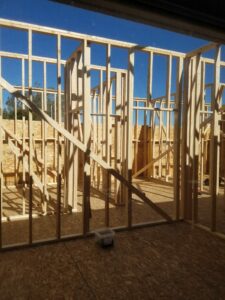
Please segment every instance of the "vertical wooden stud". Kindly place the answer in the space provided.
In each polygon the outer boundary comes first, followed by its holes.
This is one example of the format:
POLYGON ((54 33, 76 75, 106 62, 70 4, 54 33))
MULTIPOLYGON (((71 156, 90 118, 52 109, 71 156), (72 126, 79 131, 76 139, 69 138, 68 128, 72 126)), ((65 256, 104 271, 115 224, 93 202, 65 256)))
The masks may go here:
MULTIPOLYGON (((132 154, 132 130, 133 108, 134 86, 134 49, 130 49, 129 51, 128 66, 128 78, 127 109, 127 149, 126 153, 127 163, 127 179, 130 184, 132 184, 132 163, 133 159, 132 154)), ((128 188, 127 202, 128 216, 128 228, 132 228, 132 192, 131 188, 128 188)))
MULTIPOLYGON (((116 129, 115 127, 116 133, 116 139, 115 158, 116 160, 115 167, 118 172, 121 172, 121 162, 122 164, 121 155, 121 138, 122 134, 121 129, 122 123, 121 125, 122 109, 122 74, 117 72, 116 77, 116 115, 118 116, 116 119, 116 129)), ((115 203, 120 204, 121 202, 121 183, 119 183, 116 179, 115 182, 115 203)))
MULTIPOLYGON (((44 214, 47 214, 47 200, 46 196, 47 192, 47 126, 46 122, 43 122, 43 137, 42 135, 43 143, 43 160, 44 164, 43 169, 43 209, 44 214)), ((47 111, 47 94, 46 90, 47 86, 47 73, 46 62, 44 62, 43 69, 43 110, 46 111, 47 111)), ((56 153, 53 154, 56 155, 56 153)))
MULTIPOLYGON (((109 165, 110 163, 110 147, 112 143, 111 141, 112 135, 112 126, 110 114, 112 113, 112 108, 111 87, 111 45, 107 43, 106 64, 106 134, 105 138, 106 142, 106 160, 109 165)), ((106 176, 107 180, 105 185, 106 189, 106 196, 105 205, 106 217, 105 221, 107 227, 109 223, 109 200, 111 192, 110 190, 110 186, 111 178, 110 174, 106 171, 106 176)))
MULTIPOLYGON (((33 181, 32 177, 33 171, 33 139, 32 116, 32 112, 33 111, 29 110, 28 117, 28 125, 29 145, 29 244, 32 244, 33 240, 33 232, 32 211, 32 207, 33 201, 32 202, 33 193, 32 188, 33 181)), ((30 28, 28 31, 28 83, 29 97, 32 102, 32 31, 30 28)))
MULTIPOLYGON (((152 161, 154 156, 153 150, 154 152, 152 141, 151 143, 152 138, 153 128, 152 128, 154 120, 154 112, 152 111, 151 110, 149 120, 151 128, 150 131, 147 131, 147 137, 144 138, 144 143, 147 143, 147 147, 143 147, 148 151, 147 156, 148 159, 145 159, 144 162, 144 166, 148 163, 150 162, 150 158, 152 161)), ((152 96, 152 92, 153 72, 153 52, 150 52, 148 58, 148 64, 147 91, 147 100, 148 106, 154 106, 151 104, 152 96)), ((153 176, 153 170, 154 166, 153 164, 152 168, 147 170, 145 174, 145 175, 149 176, 147 177, 153 176)))
POLYGON ((210 179, 211 185, 210 183, 211 206, 211 230, 216 232, 216 220, 217 200, 219 188, 219 164, 220 142, 220 127, 219 122, 221 118, 219 111, 221 103, 220 90, 220 65, 221 47, 217 45, 216 50, 214 68, 214 83, 213 90, 214 96, 212 100, 212 104, 213 118, 211 131, 210 150, 210 179))
POLYGON ((183 215, 185 219, 189 218, 188 206, 189 196, 188 185, 187 185, 189 178, 188 173, 189 175, 189 167, 190 169, 189 162, 189 141, 188 130, 190 106, 189 86, 190 82, 190 59, 185 57, 184 62, 184 91, 183 98, 182 117, 183 115, 182 122, 182 145, 181 168, 181 204, 183 207, 183 209, 181 209, 181 215, 183 215))
MULTIPOLYGON (((166 92, 166 107, 170 109, 170 105, 171 99, 170 100, 171 94, 171 82, 172 64, 172 56, 170 55, 168 56, 167 67, 167 73, 166 92)), ((170 116, 170 112, 168 110, 166 113, 166 150, 168 150, 170 146, 170 124, 169 120, 170 116)), ((168 181, 169 176, 170 158, 170 154, 168 153, 166 157, 166 181, 168 181)))
MULTIPOLYGON (((22 162, 22 183, 23 187, 22 188, 22 214, 25 215, 26 213, 26 178, 25 163, 25 159, 26 161, 25 155, 23 155, 22 162)), ((22 104, 23 115, 22 116, 22 145, 23 151, 24 151, 26 144, 25 138, 26 136, 26 125, 25 110, 25 106, 26 105, 22 104)), ((22 94, 25 95, 25 61, 26 60, 22 59, 22 94)))
POLYGON ((91 185, 90 178, 91 174, 90 173, 90 158, 88 154, 90 150, 91 142, 91 118, 90 114, 91 110, 90 105, 90 46, 87 40, 84 40, 83 45, 83 122, 84 126, 83 131, 83 139, 87 150, 84 154, 84 178, 83 185, 84 183, 83 190, 83 234, 86 235, 89 230, 89 220, 91 211, 90 210, 90 183, 91 185))
MULTIPOLYGON (((58 136, 57 163, 57 216, 56 235, 59 240, 61 236, 61 191, 62 177, 61 179, 62 173, 62 141, 61 136, 58 132, 58 136)), ((58 33, 57 38, 57 120, 60 125, 61 125, 62 120, 61 103, 61 37, 58 33)))
POLYGON ((193 152, 193 182, 192 180, 193 186, 193 194, 192 199, 193 197, 192 214, 192 219, 193 223, 197 223, 198 219, 198 191, 199 183, 198 185, 199 177, 199 150, 200 146, 199 142, 200 126, 199 121, 200 123, 200 115, 201 93, 201 65, 200 54, 196 56, 195 78, 195 86, 194 97, 192 100, 194 103, 193 108, 194 106, 194 116, 193 120, 194 126, 193 137, 192 137, 194 141, 193 146, 194 147, 193 152))
MULTIPOLYGON (((204 165, 204 146, 205 142, 204 135, 204 128, 201 128, 200 131, 200 179, 199 177, 200 183, 200 190, 203 191, 204 173, 205 170, 204 165)), ((201 65, 201 101, 200 106, 201 111, 204 111, 205 109, 205 62, 202 62, 201 65)), ((200 114, 200 119, 201 123, 203 120, 204 122, 205 116, 204 112, 201 116, 200 114)))
MULTIPOLYGON (((173 178, 174 200, 175 208, 174 215, 176 220, 179 220, 180 216, 180 146, 181 142, 180 144, 181 135, 180 137, 181 119, 181 110, 182 94, 183 80, 182 82, 183 70, 183 59, 178 57, 176 84, 175 109, 174 116, 174 151, 173 164, 174 168, 173 173, 173 178)), ((183 203, 182 205, 181 203, 181 212, 183 212, 183 203)), ((183 217, 183 213, 182 214, 181 216, 183 217)))

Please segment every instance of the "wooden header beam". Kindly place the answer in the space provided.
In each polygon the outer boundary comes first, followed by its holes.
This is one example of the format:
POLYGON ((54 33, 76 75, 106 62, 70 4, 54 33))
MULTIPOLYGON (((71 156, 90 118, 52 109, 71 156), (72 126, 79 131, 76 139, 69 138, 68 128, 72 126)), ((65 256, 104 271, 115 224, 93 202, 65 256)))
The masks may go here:
POLYGON ((100 44, 109 45, 117 47, 126 48, 128 49, 133 48, 133 50, 148 52, 155 52, 162 55, 172 55, 178 57, 184 57, 185 55, 183 52, 172 51, 164 49, 146 46, 143 46, 132 43, 100 37, 83 34, 78 33, 60 29, 32 24, 23 22, 14 21, 6 19, 0 18, 0 27, 14 28, 26 31, 30 29, 33 32, 38 32, 50 35, 61 35, 61 37, 72 38, 76 39, 81 41, 86 40, 89 42, 100 44))

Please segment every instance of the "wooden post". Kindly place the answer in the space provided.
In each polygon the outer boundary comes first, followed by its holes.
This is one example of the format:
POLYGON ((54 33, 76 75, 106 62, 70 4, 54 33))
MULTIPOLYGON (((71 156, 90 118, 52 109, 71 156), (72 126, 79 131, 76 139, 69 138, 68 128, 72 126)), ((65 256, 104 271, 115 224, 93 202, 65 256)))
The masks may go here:
MULTIPOLYGON (((170 105, 171 99, 170 100, 171 94, 171 82, 172 64, 172 56, 170 55, 168 56, 167 67, 167 74, 166 93, 166 107, 170 109, 170 105)), ((170 119, 169 121, 170 116, 170 112, 168 110, 166 113, 166 149, 167 151, 170 145, 170 119)), ((169 177, 170 159, 170 155, 169 152, 166 158, 166 180, 167 182, 169 177)))
MULTIPOLYGON (((163 116, 161 108, 162 108, 162 100, 160 103, 159 121, 159 127, 158 144, 158 153, 159 157, 161 155, 163 151, 162 152, 163 144, 162 130, 163 124, 163 116)), ((161 180, 162 176, 162 160, 161 158, 158 162, 158 176, 161 180)))
MULTIPOLYGON (((106 161, 109 165, 110 163, 110 147, 112 143, 111 138, 112 140, 112 126, 110 114, 112 113, 112 108, 111 87, 111 57, 111 45, 107 43, 106 69, 106 120, 106 134, 105 138, 106 144, 106 161)), ((107 227, 109 224, 109 203, 111 191, 110 189, 111 177, 110 175, 107 171, 105 175, 106 177, 106 184, 104 184, 106 188, 106 196, 105 205, 106 217, 105 222, 107 227)))
POLYGON ((194 110, 194 116, 193 121, 194 125, 193 136, 194 141, 193 148, 193 176, 193 193, 192 218, 193 224, 198 222, 198 190, 199 184, 198 186, 199 172, 199 149, 200 145, 199 142, 200 126, 199 121, 200 123, 200 116, 201 94, 201 58, 199 53, 196 57, 196 61, 195 76, 195 83, 194 98, 191 100, 195 103, 193 104, 194 110))
MULTIPOLYGON (((102 115, 103 114, 103 110, 104 108, 103 103, 104 99, 103 90, 103 72, 104 71, 100 70, 99 77, 99 111, 102 115)), ((100 117, 101 122, 99 123, 101 124, 100 131, 99 136, 100 134, 100 141, 99 139, 100 145, 100 154, 103 159, 104 157, 104 152, 103 150, 104 146, 103 141, 104 143, 103 133, 104 117, 100 117)), ((103 171, 101 167, 99 174, 99 177, 101 178, 98 179, 99 181, 98 188, 103 179, 103 171)), ((99 167, 100 169, 100 166, 99 167)))
MULTIPOLYGON (((78 93, 80 92, 78 89, 78 76, 79 70, 82 72, 82 66, 80 61, 81 59, 80 54, 77 53, 76 58, 72 61, 67 62, 65 70, 66 77, 65 90, 66 95, 65 112, 65 128, 78 139, 78 128, 79 124, 78 117, 79 111, 73 111, 79 108, 79 97, 78 93), (78 69, 78 62, 81 69, 78 69)), ((65 188, 64 186, 65 194, 65 199, 64 203, 66 208, 71 210, 72 212, 77 211, 77 200, 78 178, 78 148, 71 143, 70 141, 66 141, 65 162, 65 168, 64 166, 65 174, 65 188)))
MULTIPOLYGON (((65 107, 64 126, 65 129, 68 130, 68 121, 70 102, 70 91, 68 86, 69 84, 70 78, 69 67, 69 63, 68 60, 64 68, 64 95, 65 107)), ((69 159, 68 155, 69 141, 66 139, 64 139, 64 150, 65 148, 64 155, 64 195, 63 208, 67 208, 68 206, 68 167, 69 159)))
MULTIPOLYGON (((204 127, 200 128, 200 190, 203 191, 204 175, 205 170, 204 167, 204 145, 205 141, 203 131, 204 133, 204 127)), ((201 65, 201 102, 200 104, 202 112, 205 108, 205 62, 202 62, 201 65)), ((203 114, 201 115, 200 116, 200 120, 201 122, 204 121, 205 117, 205 115, 203 114)))
MULTIPOLYGON (((33 234, 32 213, 32 199, 33 195, 32 186, 33 181, 32 177, 33 171, 33 131, 32 124, 33 120, 32 116, 32 112, 29 108, 28 119, 28 125, 29 145, 29 244, 32 244, 33 240, 33 234)), ((28 31, 28 80, 29 98, 32 102, 32 31, 30 28, 28 31)))
POLYGON ((189 116, 188 130, 189 136, 188 138, 189 142, 189 170, 188 187, 188 191, 190 191, 189 201, 188 202, 188 207, 189 217, 193 222, 193 218, 194 204, 195 206, 194 199, 193 191, 194 185, 194 179, 193 175, 194 165, 194 150, 195 134, 194 130, 195 130, 194 124, 195 112, 195 100, 196 80, 196 69, 197 61, 196 63, 197 58, 193 57, 191 61, 191 79, 189 88, 190 90, 190 102, 189 107, 190 111, 189 116))
MULTIPOLYGON (((64 86, 65 92, 65 110, 64 125, 67 131, 73 134, 72 127, 72 106, 79 101, 74 97, 78 95, 75 91, 73 96, 72 93, 72 80, 74 84, 73 89, 77 86, 78 79, 74 75, 78 74, 77 63, 77 57, 73 63, 71 60, 67 61, 65 68, 65 88, 64 86), (75 67, 75 72, 74 69, 75 67), (73 73, 74 70, 74 74, 73 73)), ((73 146, 70 141, 66 139, 65 142, 64 166, 64 207, 68 212, 70 207, 72 209, 73 197, 73 159, 73 146)))
MULTIPOLYGON (((138 110, 136 110, 135 113, 135 117, 134 132, 133 149, 134 149, 133 154, 134 152, 134 170, 135 174, 137 172, 138 162, 138 110)), ((146 118, 147 112, 148 111, 144 112, 144 130, 146 133, 146 118)), ((145 150, 145 155, 144 153, 145 160, 146 162, 146 148, 144 148, 145 150)), ((135 106, 139 105, 138 104, 138 102, 135 102, 135 106)), ((146 141, 147 139, 147 133, 146 135, 146 141)))
MULTIPOLYGON (((58 169, 57 168, 57 133, 55 129, 53 129, 54 145, 54 170, 58 169)), ((58 94, 54 93, 54 105, 53 103, 54 109, 54 120, 57 120, 57 95, 58 94)), ((55 181, 57 181, 57 179, 55 176, 55 181)), ((65 91, 64 94, 65 96, 65 91)), ((47 98, 46 99, 47 101, 47 98)))
POLYGON ((106 196, 105 205, 105 226, 108 227, 109 227, 109 209, 110 193, 110 181, 111 177, 109 172, 106 169, 106 183, 105 181, 106 189, 106 194, 105 198, 106 196))
MULTIPOLYGON (((115 127, 116 133, 116 140, 115 157, 116 161, 115 166, 117 171, 121 173, 121 162, 122 164, 121 155, 121 138, 122 134, 121 126, 122 126, 121 122, 122 114, 122 85, 122 77, 121 73, 116 73, 116 115, 121 116, 116 118, 116 129, 115 127)), ((116 179, 115 181, 115 203, 120 205, 121 201, 121 183, 119 183, 116 179)))
MULTIPOLYGON (((44 162, 43 171, 43 210, 44 214, 47 214, 47 201, 46 197, 47 187, 47 126, 46 122, 42 122, 43 130, 43 137, 42 135, 43 143, 43 164, 44 162)), ((47 86, 47 77, 46 62, 44 62, 43 69, 43 110, 46 111, 47 111, 47 94, 46 90, 47 86)), ((56 153, 53 154, 56 155, 56 153)))
MULTIPOLYGON (((121 136, 122 141, 127 141, 127 121, 128 121, 126 117, 127 115, 127 92, 128 80, 128 76, 126 73, 123 77, 122 75, 122 128, 121 132, 122 134, 122 138, 121 136)), ((123 142, 121 145, 121 165, 122 163, 121 170, 122 176, 126 178, 127 174, 127 168, 126 163, 127 165, 126 156, 127 148, 128 146, 126 142, 123 142)), ((123 204, 127 203, 127 187, 126 189, 124 185, 121 185, 121 192, 123 204)))
MULTIPOLYGON (((174 113, 174 140, 173 142, 174 146, 173 167, 174 167, 173 174, 173 178, 174 200, 174 205, 175 203, 174 210, 174 214, 175 220, 179 220, 180 218, 180 150, 181 138, 180 134, 181 122, 181 114, 182 92, 183 76, 183 59, 178 57, 176 84, 175 108, 176 109, 174 113)), ((181 212, 183 212, 183 207, 183 203, 181 203, 181 212)), ((183 218, 183 213, 181 214, 183 218)))
MULTIPOLYGON (((22 116, 22 147, 23 151, 22 164, 22 186, 23 184, 22 190, 23 188, 22 195, 22 214, 25 215, 26 213, 26 185, 27 187, 26 180, 26 176, 25 163, 26 157, 25 159, 24 151, 26 144, 25 138, 26 136, 26 127, 25 110, 25 106, 26 105, 22 104, 23 115, 22 116)), ((25 95, 25 61, 26 60, 22 59, 22 94, 25 95)))
MULTIPOLYGON (((155 154, 156 142, 155 143, 156 135, 156 123, 155 125, 156 117, 156 113, 153 109, 151 117, 151 144, 152 154, 152 158, 150 159, 154 160, 157 155, 155 154)), ((152 166, 152 177, 155 178, 156 176, 156 169, 154 163, 152 166)), ((153 108, 154 107, 154 103, 152 103, 153 108)))
POLYGON ((29 172, 29 244, 31 245, 33 242, 33 228, 32 211, 32 205, 33 201, 32 203, 33 195, 33 179, 32 174, 31 176, 29 172))
MULTIPOLYGON (((56 233, 57 239, 60 239, 61 235, 61 185, 62 177, 61 179, 62 169, 62 143, 61 136, 58 132, 58 136, 57 167, 57 224, 56 233)), ((57 36, 57 101, 57 121, 60 126, 62 121, 61 116, 62 116, 61 111, 61 59, 61 37, 59 33, 57 36)))
POLYGON ((184 62, 184 86, 183 103, 182 116, 183 114, 182 125, 182 145, 181 168, 181 204, 183 205, 183 209, 181 210, 181 214, 183 214, 185 219, 189 218, 188 208, 189 194, 188 188, 189 172, 190 165, 189 167, 189 145, 188 130, 190 106, 189 86, 190 82, 190 59, 185 57, 184 62))
POLYGON ((91 118, 90 114, 91 110, 90 103, 90 46, 87 40, 84 40, 83 45, 83 125, 84 125, 83 129, 83 133, 84 145, 88 148, 84 154, 84 170, 83 193, 83 234, 86 235, 89 230, 89 226, 90 208, 90 169, 90 159, 89 154, 91 143, 91 118))
MULTIPOLYGON (((72 179, 72 211, 75 212, 77 211, 77 205, 78 197, 77 193, 78 189, 79 164, 78 155, 78 149, 76 146, 72 145, 72 152, 70 155, 70 159, 72 163, 73 170, 72 179), (72 158, 71 156, 72 153, 72 158)), ((74 95, 78 96, 78 77, 77 79, 78 72, 78 68, 77 59, 76 59, 73 64, 73 68, 70 75, 71 77, 71 92, 72 94, 70 100, 71 102, 71 109, 80 107, 79 106, 79 102, 76 98, 76 101, 71 101, 73 99, 74 95)), ((73 126, 72 131, 73 135, 78 139, 79 131, 78 129, 79 125, 77 114, 71 114, 71 122, 73 126)))
MULTIPOLYGON (((150 111, 149 124, 151 127, 150 131, 148 130, 147 129, 146 136, 144 139, 144 143, 147 143, 147 147, 146 147, 148 152, 147 155, 147 161, 149 164, 151 159, 152 161, 154 157, 153 146, 152 141, 151 143, 152 138, 154 118, 154 111, 150 111), (150 136, 149 134, 150 132, 150 136)), ((153 107, 152 103, 151 105, 152 96, 152 92, 153 72, 153 52, 151 51, 148 56, 148 64, 147 91, 147 104, 149 107, 153 107)), ((149 177, 153 176, 153 173, 154 165, 152 165, 152 168, 146 171, 146 176, 149 177)), ((146 164, 146 160, 144 160, 144 167, 146 164)))
MULTIPOLYGON (((145 166, 147 164, 148 160, 148 136, 147 119, 147 111, 148 110, 144 111, 144 119, 143 142, 143 165, 145 166)), ((136 119, 137 127, 138 129, 138 110, 135 111, 136 115, 136 119)), ((150 98, 148 103, 148 97, 147 100, 144 104, 146 108, 150 102, 150 98)), ((148 177, 148 169, 143 175, 147 177, 148 177)), ((138 172, 137 171, 137 166, 135 166, 134 173, 138 172)), ((135 139, 137 138, 136 131, 135 129, 135 139)), ((147 98, 148 96, 148 86, 147 84, 147 98)), ((138 106, 138 102, 136 102, 135 106, 138 106)), ((136 157, 136 152, 135 154, 135 159, 136 157)))
MULTIPOLYGON (((132 185, 132 163, 133 159, 132 154, 132 130, 133 108, 134 86, 134 49, 129 49, 128 68, 128 87, 127 92, 128 90, 127 99, 127 149, 126 153, 127 165, 127 179, 130 185, 131 183, 132 185)), ((128 188, 127 200, 128 218, 128 228, 132 228, 132 192, 131 188, 128 188)))
MULTIPOLYGON (((17 99, 18 98, 14 97, 14 135, 17 136, 17 99)), ((15 185, 17 188, 18 182, 18 159, 16 155, 14 158, 15 177, 14 178, 15 185)), ((17 143, 18 142, 14 141, 16 147, 17 147, 17 143)))
POLYGON ((220 142, 220 129, 219 122, 221 118, 219 111, 221 103, 220 90, 220 65, 221 47, 217 45, 216 50, 214 68, 214 86, 213 88, 214 96, 212 100, 212 104, 213 118, 211 131, 210 152, 210 179, 211 185, 210 183, 211 206, 211 230, 216 232, 216 220, 217 198, 219 190, 219 164, 220 142))
MULTIPOLYGON (((107 160, 106 153, 106 85, 104 85, 103 79, 103 75, 102 77, 102 82, 100 82, 100 84, 102 87, 102 106, 103 112, 104 118, 103 116, 102 131, 102 139, 103 144, 102 149, 102 154, 104 158, 104 160, 107 160)), ((103 171, 103 177, 104 175, 104 169, 103 171)), ((103 192, 104 194, 104 189, 103 192)))

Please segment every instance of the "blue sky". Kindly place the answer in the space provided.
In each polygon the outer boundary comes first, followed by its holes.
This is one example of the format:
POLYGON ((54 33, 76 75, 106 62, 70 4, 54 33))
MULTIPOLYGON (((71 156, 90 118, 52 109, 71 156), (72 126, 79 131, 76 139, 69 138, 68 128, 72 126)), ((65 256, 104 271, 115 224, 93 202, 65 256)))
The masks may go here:
POLYGON ((42 25, 60 28, 83 33, 117 39, 141 44, 187 52, 205 43, 206 41, 175 33, 145 25, 89 11, 76 8, 61 4, 57 4, 46 0, 35 1, 29 0, 0 0, 0 17, 42 25))
MULTIPOLYGON (((88 34, 93 35, 131 42, 143 45, 151 46, 184 52, 188 52, 208 43, 208 41, 145 25, 77 8, 44 0, 39 1, 23 0, 0 0, 0 17, 20 21, 47 26, 88 34)), ((21 53, 27 53, 27 33, 4 29, 0 29, 0 49, 7 51, 15 51, 21 53)), ((135 57, 135 96, 146 97, 147 54, 138 52, 135 57)), ((33 34, 33 54, 42 56, 56 57, 56 38, 42 35, 33 34)), ((166 60, 161 57, 155 57, 153 66, 155 77, 153 84, 153 96, 161 96, 165 94, 166 60)), ((15 61, 4 60, 3 63, 3 75, 7 79, 11 78, 12 84, 19 84, 21 66, 15 61), (14 75, 12 80, 12 71, 14 75)), ((127 51, 123 49, 112 48, 112 67, 127 67, 127 51)), ((99 64, 105 64, 105 50, 103 46, 92 45, 92 63, 99 64)), ((64 39, 62 42, 62 56, 65 60, 77 46, 76 42, 64 39)), ((56 86, 56 68, 52 64, 47 67, 48 79, 48 86, 52 87, 56 86)), ((37 63, 33 65, 33 83, 37 82, 42 85, 42 80, 40 76, 43 66, 37 63)), ((212 73, 209 69, 207 72, 207 81, 211 81, 212 73)), ((172 76, 172 92, 175 85, 175 76, 172 76)), ((225 78, 225 72, 222 72, 223 77, 225 78)), ((175 60, 172 67, 175 68, 175 60)))

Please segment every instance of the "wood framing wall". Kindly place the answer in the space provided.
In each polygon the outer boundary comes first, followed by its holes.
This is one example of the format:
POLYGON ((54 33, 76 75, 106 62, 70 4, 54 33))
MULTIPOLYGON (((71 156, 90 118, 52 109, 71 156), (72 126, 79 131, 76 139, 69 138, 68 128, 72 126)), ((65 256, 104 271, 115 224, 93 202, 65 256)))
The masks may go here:
POLYGON ((184 215, 185 219, 190 220, 195 225, 213 232, 218 235, 223 236, 217 232, 217 211, 220 183, 224 178, 224 128, 223 123, 224 115, 224 111, 222 103, 222 97, 225 84, 221 81, 222 77, 221 45, 212 44, 204 48, 201 48, 188 54, 185 59, 185 86, 184 90, 183 137, 183 157, 182 166, 183 172, 181 189, 182 193, 183 203, 185 204, 184 215), (210 226, 202 225, 199 220, 199 194, 202 192, 205 181, 209 184, 210 206, 210 226), (214 55, 213 72, 213 81, 210 85, 205 83, 206 73, 206 67, 209 62, 202 59, 202 55, 209 50, 213 50, 214 55), (206 88, 210 89, 210 99, 206 100, 206 88))
POLYGON ((198 201, 199 191, 203 191, 205 180, 209 179, 211 202, 211 231, 216 232, 216 211, 220 177, 224 177, 224 167, 220 161, 225 153, 224 145, 223 114, 222 96, 224 85, 220 80, 221 68, 225 67, 225 63, 221 60, 221 45, 211 44, 187 54, 150 47, 141 47, 133 44, 28 24, 0 19, 0 27, 26 31, 27 37, 28 53, 24 54, 13 52, 0 51, 0 84, 1 108, 0 123, 1 127, 0 146, 5 155, 0 155, 1 171, 0 183, 2 192, 7 173, 15 173, 13 178, 15 186, 22 185, 23 208, 21 215, 29 219, 29 244, 33 244, 33 186, 39 189, 43 216, 48 214, 50 199, 48 184, 52 182, 57 186, 56 221, 56 239, 62 239, 61 228, 62 215, 66 213, 76 213, 78 209, 78 195, 82 190, 82 233, 85 237, 90 231, 91 205, 91 187, 104 194, 105 227, 110 225, 109 205, 112 200, 114 205, 126 207, 126 225, 128 229, 133 226, 132 215, 133 195, 138 197, 166 221, 186 219, 198 225, 198 201), (139 176, 148 180, 156 179, 173 184, 173 216, 171 216, 133 184, 139 176), (48 35, 56 39, 56 58, 36 56, 33 53, 33 37, 36 33, 48 35), (2 59, 17 59, 21 66, 21 83, 16 86, 5 80, 2 59), (137 79, 135 72, 139 55, 145 55, 147 75, 142 79, 146 81, 146 97, 140 97, 135 90, 137 79), (155 82, 157 78, 155 67, 159 58, 165 61, 165 79, 163 83, 165 88, 160 95, 155 96, 155 82), (14 96, 14 120, 2 120, 4 91, 14 96), (112 54, 115 48, 126 50, 125 68, 114 67, 112 63, 112 54), (64 37, 73 40, 78 44, 67 60, 62 59, 62 44, 64 37), (43 70, 42 77, 43 87, 35 87, 33 83, 34 72, 33 67, 34 62, 41 63, 43 70), (92 64, 93 44, 104 48, 104 62, 100 65, 92 64), (57 88, 49 88, 48 65, 56 66, 57 88), (207 83, 205 79, 206 64, 214 67, 214 82, 207 83), (215 49, 215 58, 206 58, 203 53, 215 49), (51 110, 47 110, 49 94, 54 99, 51 110), (17 111, 21 104, 23 109, 22 117, 18 120, 17 111), (29 203, 27 208, 25 198, 25 191, 29 191, 29 203), (210 102, 206 100, 206 89, 211 91, 210 102), (35 97, 39 93, 40 104, 35 103, 35 97), (12 162, 12 169, 4 167, 12 162))

